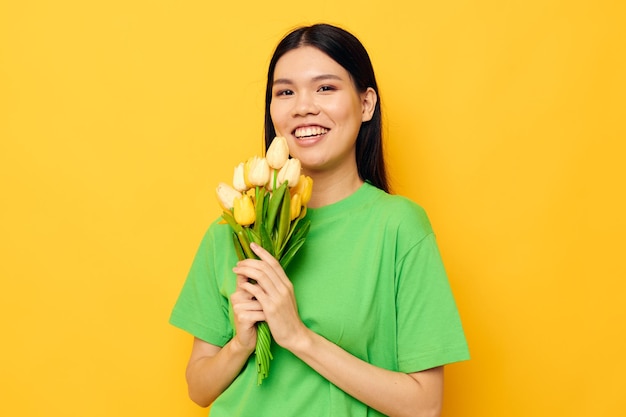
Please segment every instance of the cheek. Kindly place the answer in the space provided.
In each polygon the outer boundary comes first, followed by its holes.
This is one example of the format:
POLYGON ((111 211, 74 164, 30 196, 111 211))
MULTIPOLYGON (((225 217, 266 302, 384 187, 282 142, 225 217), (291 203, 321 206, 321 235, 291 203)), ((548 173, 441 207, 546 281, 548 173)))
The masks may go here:
POLYGON ((337 100, 328 104, 326 108, 329 114, 332 114, 337 122, 350 123, 357 119, 360 121, 362 116, 361 115, 362 110, 361 107, 360 102, 353 97, 342 97, 342 100, 337 100))
POLYGON ((270 103, 269 111, 272 121, 276 120, 275 119, 276 112, 274 102, 270 103))
POLYGON ((357 108, 351 106, 351 103, 345 103, 345 105, 337 108, 333 111, 335 122, 340 126, 341 126, 345 129, 353 129, 357 125, 361 125, 361 120, 360 109, 355 109, 357 108))
MULTIPOLYGON (((284 119, 281 112, 280 106, 276 105, 272 102, 270 105, 270 116, 274 126, 275 130, 280 131, 282 126, 281 125, 284 119)), ((285 132, 280 132, 283 133, 285 132)))

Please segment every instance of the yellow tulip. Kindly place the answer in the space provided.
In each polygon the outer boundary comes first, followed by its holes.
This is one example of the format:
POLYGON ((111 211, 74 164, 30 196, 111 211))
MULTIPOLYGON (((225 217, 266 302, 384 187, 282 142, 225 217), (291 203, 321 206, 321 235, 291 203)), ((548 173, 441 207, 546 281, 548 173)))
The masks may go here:
POLYGON ((245 191, 249 188, 246 184, 244 176, 244 164, 243 162, 235 167, 233 177, 233 185, 236 190, 241 192, 245 191))
POLYGON ((254 188, 250 188, 244 193, 247 194, 251 198, 253 202, 254 202, 256 195, 256 190, 254 188))
POLYGON ((236 197, 233 202, 234 213, 233 214, 236 222, 242 226, 246 226, 250 225, 254 223, 256 219, 255 207, 249 195, 243 193, 243 195, 236 197))
POLYGON ((277 170, 283 167, 289 157, 289 151, 286 139, 283 137, 275 137, 271 143, 267 151, 266 156, 267 161, 270 167, 277 170))
POLYGON ((301 175, 297 184, 291 191, 292 196, 296 194, 296 193, 300 194, 303 207, 307 205, 311 197, 313 182, 312 178, 308 176, 301 175))
POLYGON ((288 159, 284 165, 280 170, 278 174, 278 186, 284 182, 288 182, 288 186, 292 187, 296 186, 299 180, 300 176, 301 168, 301 164, 299 160, 295 158, 291 158, 293 159, 288 159))
POLYGON ((270 168, 266 159, 255 156, 249 159, 245 164, 244 169, 244 178, 245 182, 249 187, 258 186, 265 186, 268 182, 270 178, 270 168))
POLYGON ((224 183, 219 183, 217 189, 216 187, 216 192, 218 200, 221 206, 225 210, 232 210, 234 203, 234 199, 237 197, 241 197, 241 193, 230 186, 224 183))
POLYGON ((300 194, 297 193, 291 197, 290 202, 290 220, 292 221, 300 215, 302 207, 301 198, 300 194))

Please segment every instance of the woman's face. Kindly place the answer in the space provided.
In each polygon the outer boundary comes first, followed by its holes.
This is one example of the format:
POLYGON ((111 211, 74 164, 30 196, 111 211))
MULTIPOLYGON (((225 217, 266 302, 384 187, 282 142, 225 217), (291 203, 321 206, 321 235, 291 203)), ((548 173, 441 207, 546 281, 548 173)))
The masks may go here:
POLYGON ((277 135, 286 137, 291 155, 299 159, 305 171, 310 174, 321 171, 354 169, 356 173, 355 142, 362 122, 370 120, 376 103, 376 93, 370 88, 364 93, 358 93, 349 74, 342 66, 318 49, 310 46, 303 46, 285 53, 278 61, 275 68, 270 109, 270 113, 277 135))

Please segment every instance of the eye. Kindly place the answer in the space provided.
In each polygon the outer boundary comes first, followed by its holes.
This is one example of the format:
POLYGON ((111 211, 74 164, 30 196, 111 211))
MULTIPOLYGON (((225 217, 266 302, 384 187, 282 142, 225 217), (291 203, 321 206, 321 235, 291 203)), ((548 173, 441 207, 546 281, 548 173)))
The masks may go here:
POLYGON ((334 91, 337 89, 333 86, 329 85, 322 85, 318 90, 318 92, 327 92, 334 91))
POLYGON ((278 90, 274 93, 276 97, 277 96, 290 96, 294 94, 292 90, 286 89, 281 89, 283 90, 278 90))

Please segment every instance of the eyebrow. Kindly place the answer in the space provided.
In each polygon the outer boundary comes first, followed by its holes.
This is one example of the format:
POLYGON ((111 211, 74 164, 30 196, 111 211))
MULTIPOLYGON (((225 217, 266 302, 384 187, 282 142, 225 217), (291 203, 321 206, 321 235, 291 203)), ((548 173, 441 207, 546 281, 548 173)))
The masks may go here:
MULTIPOLYGON (((313 77, 311 81, 316 82, 328 80, 334 80, 343 81, 343 80, 340 76, 333 74, 323 74, 313 77)), ((295 83, 291 80, 286 78, 280 78, 273 81, 273 85, 279 84, 283 84, 292 85, 295 83)))

